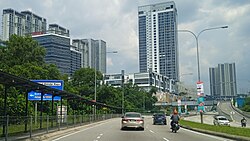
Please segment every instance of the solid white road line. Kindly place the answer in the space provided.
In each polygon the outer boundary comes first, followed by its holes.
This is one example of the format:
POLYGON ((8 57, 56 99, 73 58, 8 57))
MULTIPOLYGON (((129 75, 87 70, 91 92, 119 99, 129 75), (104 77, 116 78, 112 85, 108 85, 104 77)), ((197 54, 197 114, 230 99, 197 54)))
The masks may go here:
POLYGON ((220 137, 215 136, 202 133, 190 130, 184 128, 180 128, 183 130, 197 134, 205 136, 219 140, 226 141, 232 141, 230 140, 226 140, 220 137))

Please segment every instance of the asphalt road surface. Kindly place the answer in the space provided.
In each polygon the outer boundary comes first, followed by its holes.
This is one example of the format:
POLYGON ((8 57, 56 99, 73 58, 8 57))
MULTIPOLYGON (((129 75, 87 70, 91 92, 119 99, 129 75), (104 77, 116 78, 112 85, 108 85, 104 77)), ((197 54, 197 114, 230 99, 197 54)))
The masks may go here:
POLYGON ((231 141, 231 140, 209 135, 203 134, 196 132, 184 129, 181 128, 177 133, 172 133, 170 129, 169 123, 169 119, 167 125, 153 125, 152 122, 152 117, 147 116, 146 118, 145 116, 145 129, 144 131, 136 130, 120 130, 121 126, 121 119, 119 118, 111 119, 92 126, 83 127, 77 131, 58 137, 49 140, 56 141, 231 141))
MULTIPOLYGON (((233 109, 230 102, 226 101, 228 102, 220 102, 220 103, 219 105, 221 110, 223 110, 223 112, 228 113, 230 115, 231 115, 233 121, 238 124, 238 128, 239 126, 240 128, 241 124, 240 122, 243 117, 243 115, 242 115, 233 109)), ((250 125, 249 126, 250 119, 245 117, 247 120, 247 127, 249 127, 250 125)))

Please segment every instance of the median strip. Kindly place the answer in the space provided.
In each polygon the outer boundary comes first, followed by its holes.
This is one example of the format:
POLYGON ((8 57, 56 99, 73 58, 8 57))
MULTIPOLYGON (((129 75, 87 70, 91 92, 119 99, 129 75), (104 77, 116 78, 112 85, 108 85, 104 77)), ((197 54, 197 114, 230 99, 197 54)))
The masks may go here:
POLYGON ((181 120, 180 123, 182 128, 184 128, 195 131, 199 132, 213 135, 218 136, 235 140, 240 141, 250 141, 250 129, 248 128, 233 127, 223 126, 217 126, 205 124, 183 120, 181 120))

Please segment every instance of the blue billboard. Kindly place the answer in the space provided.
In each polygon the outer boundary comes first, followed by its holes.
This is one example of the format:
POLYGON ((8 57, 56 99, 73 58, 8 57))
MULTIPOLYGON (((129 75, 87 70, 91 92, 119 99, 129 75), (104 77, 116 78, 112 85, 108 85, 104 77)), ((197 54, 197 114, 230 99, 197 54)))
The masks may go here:
MULTIPOLYGON (((32 81, 43 85, 48 86, 55 89, 62 90, 63 90, 64 83, 63 80, 30 80, 32 81)), ((41 93, 39 92, 32 91, 28 93, 28 100, 32 100, 36 101, 41 100, 41 93)), ((52 96, 51 94, 47 94, 47 93, 43 95, 43 100, 52 100, 52 96)), ((57 101, 61 100, 61 97, 60 96, 56 96, 55 95, 54 100, 57 101)))

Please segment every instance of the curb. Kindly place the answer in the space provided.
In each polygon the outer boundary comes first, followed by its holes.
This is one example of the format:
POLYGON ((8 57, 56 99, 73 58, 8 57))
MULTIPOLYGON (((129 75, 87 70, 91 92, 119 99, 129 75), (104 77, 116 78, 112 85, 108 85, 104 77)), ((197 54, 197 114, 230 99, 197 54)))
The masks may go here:
POLYGON ((222 133, 206 130, 196 128, 192 128, 187 126, 179 125, 183 128, 188 129, 194 131, 203 133, 207 134, 221 137, 234 140, 241 141, 250 141, 250 138, 246 137, 239 136, 227 134, 226 133, 222 133))

